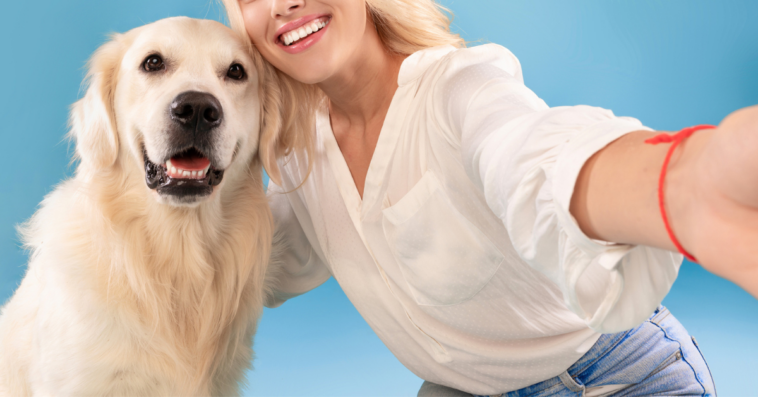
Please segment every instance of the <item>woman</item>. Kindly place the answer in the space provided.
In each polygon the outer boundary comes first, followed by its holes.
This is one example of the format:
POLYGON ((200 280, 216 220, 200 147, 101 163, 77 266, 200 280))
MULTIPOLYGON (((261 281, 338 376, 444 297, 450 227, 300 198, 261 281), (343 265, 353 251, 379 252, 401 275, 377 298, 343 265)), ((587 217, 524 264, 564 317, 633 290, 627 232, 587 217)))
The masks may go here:
POLYGON ((256 49, 283 74, 282 100, 305 117, 315 114, 315 128, 283 141, 281 153, 262 153, 272 180, 270 199, 278 227, 290 241, 276 304, 314 288, 333 275, 364 318, 402 363, 426 381, 419 395, 651 395, 711 395, 716 393, 705 361, 683 327, 659 304, 674 281, 682 256, 674 253, 676 240, 710 271, 732 280, 757 297, 758 190, 754 187, 757 111, 749 108, 730 116, 718 130, 700 130, 680 145, 667 169, 664 204, 674 237, 670 239, 660 215, 657 193, 658 175, 671 144, 645 144, 656 134, 632 119, 620 118, 605 110, 581 106, 550 109, 522 84, 519 63, 507 50, 490 44, 465 50, 461 39, 449 32, 449 21, 432 0, 225 0, 232 28, 249 36, 256 49))

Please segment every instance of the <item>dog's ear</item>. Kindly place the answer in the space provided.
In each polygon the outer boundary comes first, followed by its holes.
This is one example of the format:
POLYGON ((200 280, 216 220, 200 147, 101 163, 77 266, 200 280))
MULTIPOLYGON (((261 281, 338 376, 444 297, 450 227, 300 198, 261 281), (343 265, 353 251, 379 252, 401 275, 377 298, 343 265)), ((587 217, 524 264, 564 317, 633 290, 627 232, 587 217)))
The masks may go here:
POLYGON ((70 136, 76 140, 76 153, 80 160, 91 164, 97 168, 109 167, 114 164, 118 156, 119 148, 119 142, 113 105, 118 71, 122 56, 122 47, 118 36, 114 36, 110 41, 99 48, 93 55, 88 64, 88 72, 86 80, 88 88, 83 98, 78 101, 72 106, 70 118, 70 136))
MULTIPOLYGON (((260 76, 261 120, 261 132, 258 151, 263 165, 270 179, 281 187, 281 173, 277 161, 294 151, 300 152, 308 157, 308 174, 312 166, 312 144, 315 126, 315 109, 319 92, 314 86, 309 86, 296 81, 290 77, 274 68, 261 58, 261 62, 257 62, 260 76)), ((256 58, 261 56, 255 53, 256 58)))

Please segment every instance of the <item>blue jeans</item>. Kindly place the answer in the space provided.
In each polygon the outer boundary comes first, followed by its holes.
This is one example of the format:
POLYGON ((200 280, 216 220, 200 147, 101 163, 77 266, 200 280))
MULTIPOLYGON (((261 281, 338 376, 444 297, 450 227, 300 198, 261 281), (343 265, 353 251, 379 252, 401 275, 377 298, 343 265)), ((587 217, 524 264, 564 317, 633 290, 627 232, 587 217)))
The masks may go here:
MULTIPOLYGON (((501 394, 502 397, 582 396, 586 395, 639 396, 661 395, 672 396, 715 396, 716 392, 712 376, 695 340, 664 306, 660 306, 648 321, 631 330, 615 334, 602 335, 591 349, 565 372, 559 376, 519 390, 501 394)), ((456 395, 454 390, 425 382, 419 395, 456 395), (454 393, 444 393, 445 388, 454 393), (426 389, 432 392, 422 393, 426 389)))

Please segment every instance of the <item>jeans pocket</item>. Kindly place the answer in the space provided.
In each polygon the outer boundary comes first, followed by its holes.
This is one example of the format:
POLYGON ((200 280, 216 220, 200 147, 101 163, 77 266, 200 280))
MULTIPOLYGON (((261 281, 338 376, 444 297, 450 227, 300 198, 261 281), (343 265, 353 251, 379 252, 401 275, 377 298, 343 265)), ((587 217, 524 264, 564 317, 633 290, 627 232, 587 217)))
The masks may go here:
POLYGON ((646 379, 651 377, 655 375, 670 365, 674 364, 677 361, 682 359, 682 354, 680 350, 678 350, 674 353, 673 353, 668 357, 653 370, 646 378, 646 379))
POLYGON ((684 364, 684 372, 692 374, 693 378, 690 384, 683 381, 686 377, 676 378, 682 381, 681 388, 693 388, 690 392, 695 392, 695 386, 700 389, 703 396, 710 396, 715 395, 715 390, 713 386, 712 375, 707 365, 699 348, 687 331, 676 318, 668 313, 663 314, 665 308, 649 321, 659 327, 663 331, 665 338, 677 344, 679 348, 677 350, 678 356, 677 360, 672 360, 670 356, 664 363, 665 365, 661 364, 648 378, 664 369, 679 360, 684 364), (703 373, 707 371, 710 379, 703 373))

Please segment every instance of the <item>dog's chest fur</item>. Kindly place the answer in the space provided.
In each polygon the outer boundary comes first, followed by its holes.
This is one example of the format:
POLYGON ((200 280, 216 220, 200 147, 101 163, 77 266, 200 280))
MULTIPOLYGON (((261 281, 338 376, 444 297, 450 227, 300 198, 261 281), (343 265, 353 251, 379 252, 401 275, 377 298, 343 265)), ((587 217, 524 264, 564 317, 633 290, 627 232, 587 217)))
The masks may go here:
POLYGON ((205 208, 171 210, 152 204, 143 187, 127 189, 129 176, 102 175, 100 180, 83 181, 78 177, 63 184, 49 197, 27 227, 28 243, 34 251, 28 274, 5 313, 16 311, 35 312, 12 329, 4 325, 0 337, 10 341, 6 334, 28 332, 27 345, 1 347, 0 352, 29 349, 33 352, 24 363, 32 384, 48 386, 50 391, 66 391, 70 394, 113 395, 234 395, 252 357, 252 339, 265 297, 265 276, 271 241, 271 220, 259 179, 250 171, 244 180, 230 182, 241 187, 227 192, 205 208), (76 376, 90 379, 85 386, 76 376), (51 380, 49 374, 62 374, 51 380))

